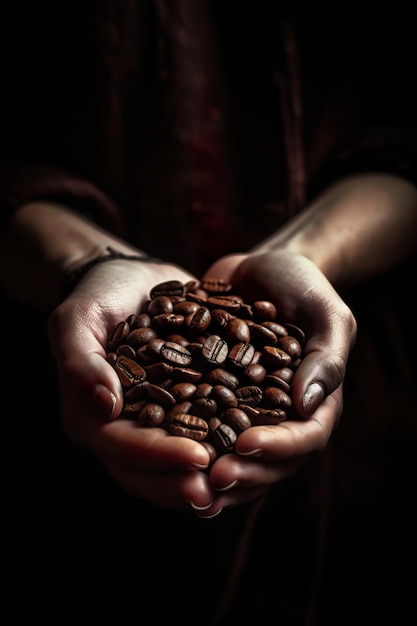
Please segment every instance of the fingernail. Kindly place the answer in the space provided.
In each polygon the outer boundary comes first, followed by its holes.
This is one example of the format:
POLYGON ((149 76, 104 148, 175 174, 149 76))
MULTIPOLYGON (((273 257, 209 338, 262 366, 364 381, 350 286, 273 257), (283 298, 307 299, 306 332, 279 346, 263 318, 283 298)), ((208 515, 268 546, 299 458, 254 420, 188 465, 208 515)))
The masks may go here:
POLYGON ((190 469, 204 470, 207 469, 208 465, 208 464, 191 463, 190 465, 190 469))
POLYGON ((238 480, 234 480, 234 481, 224 487, 220 488, 216 488, 216 491, 223 492, 224 492, 231 489, 238 484, 238 480))
POLYGON ((211 519, 217 516, 222 512, 222 508, 221 507, 218 511, 211 515, 207 515, 207 516, 197 514, 200 519, 211 519))
POLYGON ((192 502, 190 502, 191 507, 195 510, 198 511, 202 511, 206 510, 212 506, 213 502, 210 502, 209 504, 201 506, 197 505, 192 502))
POLYGON ((244 456, 262 457, 263 455, 263 450, 259 448, 257 449, 256 449, 244 452, 242 451, 238 451, 238 454, 244 456))
POLYGON ((324 390, 323 386, 319 383, 315 382, 310 385, 307 390, 303 398, 303 407, 307 414, 311 414, 315 411, 322 401, 324 397, 324 390))
POLYGON ((95 386, 93 393, 93 401, 100 412, 105 419, 110 420, 112 419, 116 404, 116 397, 110 389, 104 385, 99 384, 95 386))

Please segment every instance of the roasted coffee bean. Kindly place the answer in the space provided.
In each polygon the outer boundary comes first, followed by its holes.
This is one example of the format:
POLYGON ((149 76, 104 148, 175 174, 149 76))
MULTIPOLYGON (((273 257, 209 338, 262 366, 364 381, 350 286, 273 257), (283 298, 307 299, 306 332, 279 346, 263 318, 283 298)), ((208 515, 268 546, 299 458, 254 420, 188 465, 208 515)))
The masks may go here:
POLYGON ((184 347, 174 342, 164 342, 160 349, 160 353, 165 359, 167 361, 173 364, 186 366, 191 364, 192 360, 191 353, 184 347))
POLYGON ((187 382, 191 382, 196 384, 200 381, 202 376, 202 372, 191 368, 181 367, 175 366, 172 371, 172 377, 176 380, 187 382))
POLYGON ((214 385, 211 392, 211 397, 216 401, 218 406, 224 409, 238 406, 238 400, 234 392, 226 386, 222 385, 214 385))
POLYGON ((148 314, 144 313, 140 313, 140 314, 129 316, 128 321, 131 331, 137 328, 143 328, 151 326, 151 318, 148 314))
POLYGON ((140 347, 149 343, 153 339, 157 338, 157 332, 153 328, 149 327, 141 327, 133 330, 129 333, 125 341, 136 350, 140 347))
POLYGON ((177 314, 183 315, 185 318, 190 315, 196 312, 200 305, 194 302, 187 300, 179 302, 174 305, 174 312, 177 314))
POLYGON ((173 435, 187 437, 196 441, 203 441, 208 436, 208 424, 206 420, 191 414, 183 413, 174 414, 171 412, 169 416, 168 425, 168 431, 173 435))
POLYGON ((175 314, 171 312, 172 313, 162 313, 158 315, 154 316, 153 321, 156 329, 168 332, 173 332, 177 330, 181 329, 184 323, 184 315, 175 314))
POLYGON ((137 420, 140 426, 163 428, 172 435, 187 437, 202 443, 209 453, 211 464, 220 455, 234 451, 236 440, 240 433, 253 426, 275 426, 287 419, 298 419, 292 406, 291 385, 294 372, 301 361, 306 337, 302 329, 278 319, 275 305, 266 299, 247 304, 240 295, 233 293, 232 286, 216 278, 202 282, 192 281, 184 284, 177 281, 167 281, 154 286, 139 312, 131 315, 115 326, 108 339, 106 359, 118 375, 124 392, 124 407, 120 417, 137 420))
POLYGON ((136 350, 129 345, 124 343, 119 345, 116 350, 116 354, 119 355, 123 355, 132 359, 135 359, 136 354, 136 350))
POLYGON ((286 420, 287 416, 286 410, 281 408, 269 409, 262 407, 257 407, 257 414, 250 417, 253 426, 261 425, 276 425, 286 420))
POLYGON ((204 306, 199 306, 195 311, 190 314, 185 318, 185 322, 189 332, 193 337, 197 337, 207 329, 211 321, 211 316, 210 312, 208 308, 204 306))
POLYGON ((253 406, 250 406, 244 403, 240 403, 238 407, 240 410, 244 411, 251 421, 257 416, 258 416, 259 412, 258 408, 253 406))
POLYGON ((160 296, 184 296, 185 292, 185 285, 181 282, 176 280, 164 281, 166 282, 159 283, 152 288, 150 292, 150 299, 152 300, 160 296))
POLYGON ((292 401, 289 395, 284 391, 280 388, 276 387, 268 387, 263 389, 263 403, 266 408, 288 408, 292 406, 292 401))
POLYGON ((231 426, 225 423, 220 422, 217 426, 217 422, 211 422, 211 424, 216 423, 216 426, 212 430, 210 434, 210 438, 219 454, 223 454, 230 453, 234 451, 234 447, 237 439, 237 435, 231 426))
POLYGON ((149 402, 141 408, 138 415, 138 419, 139 425, 149 427, 157 427, 161 426, 164 420, 165 416, 165 408, 157 403, 149 402))
POLYGON ((116 359, 114 367, 119 378, 122 386, 125 389, 131 388, 135 385, 144 381, 146 377, 146 372, 135 360, 120 354, 116 359))
POLYGON ((125 341, 130 331, 129 324, 125 321, 121 321, 115 326, 109 336, 107 346, 107 352, 114 352, 121 343, 125 343, 125 341))
POLYGON ((255 351, 255 349, 253 345, 249 343, 237 343, 232 346, 229 352, 228 357, 229 362, 233 365, 240 368, 246 368, 252 361, 255 351))
POLYGON ((142 382, 137 383, 128 389, 124 389, 124 400, 126 404, 139 402, 137 401, 142 400, 147 399, 147 390, 149 383, 146 379, 142 382))
POLYGON ((207 293, 201 293, 196 290, 194 291, 187 292, 187 300, 189 300, 193 302, 195 302, 201 306, 207 306, 207 293))
POLYGON ((209 454, 210 461, 210 465, 212 465, 215 461, 217 457, 217 453, 215 448, 212 444, 205 440, 200 442, 202 446, 206 448, 206 449, 209 454))
POLYGON ((215 334, 226 327, 229 321, 234 317, 233 314, 223 309, 213 309, 211 312, 211 325, 213 329, 215 334))
POLYGON ((112 365, 114 367, 118 357, 118 354, 115 352, 108 352, 106 355, 106 359, 108 363, 112 365))
POLYGON ((281 367, 277 369, 273 369, 268 371, 269 375, 276 376, 282 379, 288 383, 290 383, 293 377, 294 373, 293 369, 289 367, 285 366, 286 367, 281 367))
POLYGON ((137 421, 141 410, 148 405, 148 399, 142 399, 132 402, 126 401, 123 407, 120 417, 125 419, 129 419, 137 421))
POLYGON ((248 386, 240 387, 234 391, 239 404, 243 404, 254 407, 259 405, 262 401, 263 395, 262 390, 259 386, 253 385, 248 386))
POLYGON ((234 374, 226 369, 220 368, 215 368, 208 372, 205 377, 208 382, 213 385, 218 385, 216 384, 224 385, 232 390, 234 390, 239 386, 240 382, 238 377, 234 374))
POLYGON ((288 366, 292 360, 291 356, 282 349, 277 347, 271 346, 265 346, 262 350, 262 357, 266 365, 276 368, 281 367, 288 366))
POLYGON ((277 344, 278 338, 276 334, 265 326, 262 324, 253 323, 250 327, 250 339, 254 344, 258 346, 262 346, 266 345, 273 346, 277 344))
POLYGON ((165 379, 173 373, 174 367, 164 362, 158 362, 143 366, 146 373, 147 379, 151 382, 155 383, 160 382, 165 379))
POLYGON ((169 334, 166 338, 167 341, 174 342, 179 344, 185 347, 189 347, 190 343, 189 339, 188 339, 182 335, 177 333, 173 333, 175 334, 169 334))
POLYGON ((238 434, 251 427, 252 423, 248 415, 241 409, 236 407, 232 407, 227 409, 222 415, 222 420, 227 424, 238 434))
POLYGON ((278 342, 278 346, 284 350, 290 356, 292 360, 294 360, 301 356, 302 352, 302 347, 297 339, 289 335, 279 338, 278 342))
POLYGON ((228 347, 226 341, 217 335, 210 335, 206 340, 203 345, 202 350, 202 357, 209 362, 218 365, 224 363, 228 355, 228 347))
POLYGON ((224 330, 226 338, 231 344, 242 343, 246 344, 250 342, 251 335, 251 331, 247 323, 243 319, 236 317, 231 317, 225 325, 224 330))
POLYGON ((189 400, 185 400, 176 404, 168 411, 166 415, 166 419, 167 423, 172 420, 175 420, 176 416, 180 414, 187 414, 190 412, 192 404, 189 400))
POLYGON ((256 321, 260 322, 267 321, 275 321, 277 316, 277 311, 275 305, 269 301, 260 300, 253 303, 252 307, 256 321))
POLYGON ((287 329, 281 324, 275 321, 268 321, 268 320, 261 323, 261 326, 269 330, 275 334, 277 338, 281 337, 282 336, 286 336, 288 333, 287 329))
POLYGON ((299 326, 292 324, 288 323, 284 325, 288 334, 296 338, 302 346, 305 344, 306 336, 305 337, 305 333, 299 326))
POLYGON ((166 408, 170 408, 176 404, 176 400, 173 394, 169 391, 161 386, 154 384, 149 384, 147 391, 149 397, 151 401, 159 404, 166 408))
POLYGON ((194 396, 195 399, 200 398, 208 398, 210 395, 213 389, 213 385, 212 385, 208 383, 200 383, 196 388, 194 396))
POLYGON ((216 415, 217 409, 217 403, 214 398, 207 397, 200 397, 193 402, 190 410, 192 414, 207 420, 216 415))
POLYGON ((206 279, 201 282, 201 288, 211 294, 223 294, 231 291, 233 286, 229 283, 220 278, 218 279, 206 279))
POLYGON ((173 385, 170 389, 171 394, 174 396, 176 402, 181 402, 190 398, 196 393, 197 387, 196 385, 190 382, 181 382, 173 385))
POLYGON ((290 384, 280 377, 272 374, 269 374, 264 377, 263 384, 265 386, 275 387, 282 390, 288 394, 290 394, 291 389, 290 384))
POLYGON ((259 363, 252 363, 245 367, 242 373, 242 379, 246 381, 250 384, 254 384, 257 385, 263 382, 267 375, 267 371, 265 367, 259 363))
POLYGON ((230 313, 234 314, 238 312, 241 306, 240 301, 231 298, 216 296, 212 296, 207 299, 207 306, 211 309, 222 308, 230 313))
POLYGON ((151 356, 160 359, 161 355, 161 350, 165 343, 165 340, 159 337, 152 339, 144 346, 145 350, 145 353, 147 353, 151 356))
POLYGON ((169 297, 164 295, 160 295, 151 300, 148 306, 148 311, 147 309, 148 314, 153 318, 158 315, 162 314, 171 313, 173 312, 173 305, 169 297))

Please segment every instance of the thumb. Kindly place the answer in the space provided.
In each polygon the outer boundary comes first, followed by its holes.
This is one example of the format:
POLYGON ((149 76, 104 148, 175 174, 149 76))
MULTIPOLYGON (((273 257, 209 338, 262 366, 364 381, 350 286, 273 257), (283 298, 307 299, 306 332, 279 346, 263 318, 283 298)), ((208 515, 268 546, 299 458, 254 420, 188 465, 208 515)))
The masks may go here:
POLYGON ((300 364, 296 370, 292 382, 292 388, 294 408, 301 417, 307 418, 315 411, 325 398, 338 388, 342 384, 345 374, 347 362, 347 356, 335 353, 331 354, 318 349, 308 352, 308 343, 305 354, 300 364))

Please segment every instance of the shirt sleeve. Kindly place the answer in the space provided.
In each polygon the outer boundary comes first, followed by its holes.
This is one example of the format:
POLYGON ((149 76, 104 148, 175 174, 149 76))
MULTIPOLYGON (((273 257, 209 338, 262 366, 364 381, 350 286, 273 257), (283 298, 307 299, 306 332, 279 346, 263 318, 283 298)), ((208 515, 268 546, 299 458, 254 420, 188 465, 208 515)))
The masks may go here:
POLYGON ((4 230, 14 212, 20 207, 29 202, 41 200, 61 203, 81 213, 101 226, 119 235, 126 235, 126 230, 123 216, 117 204, 94 183, 60 167, 52 164, 2 158, 0 170, 0 231, 4 230))

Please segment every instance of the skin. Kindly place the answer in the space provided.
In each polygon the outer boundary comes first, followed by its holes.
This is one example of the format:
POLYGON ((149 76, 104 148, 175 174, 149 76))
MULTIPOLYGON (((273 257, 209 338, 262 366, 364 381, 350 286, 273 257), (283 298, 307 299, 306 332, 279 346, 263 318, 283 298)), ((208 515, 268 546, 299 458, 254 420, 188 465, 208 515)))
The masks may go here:
POLYGON ((355 317, 338 292, 347 286, 359 284, 388 270, 411 256, 417 249, 417 189, 410 183, 395 176, 375 173, 341 180, 315 200, 310 206, 252 251, 219 259, 207 272, 206 276, 227 279, 247 301, 256 298, 271 299, 285 319, 301 326, 307 333, 306 353, 292 381, 294 405, 301 419, 272 426, 253 427, 239 436, 235 453, 221 457, 209 469, 209 455, 201 444, 185 438, 172 437, 163 430, 140 428, 130 421, 118 418, 123 402, 121 385, 111 365, 104 360, 107 336, 116 323, 141 307, 152 286, 164 280, 178 279, 184 282, 194 277, 185 270, 172 264, 156 264, 117 260, 96 265, 89 270, 66 300, 58 305, 58 294, 66 273, 104 252, 107 244, 129 254, 141 252, 61 206, 44 203, 28 203, 15 213, 1 247, 0 268, 15 268, 0 277, 15 299, 51 312, 49 319, 49 340, 58 371, 61 403, 60 412, 66 435, 75 444, 90 450, 125 492, 164 507, 194 510, 199 517, 214 517, 225 507, 232 507, 258 498, 275 484, 293 475, 308 459, 324 450, 343 412, 343 381, 357 330, 355 317))

